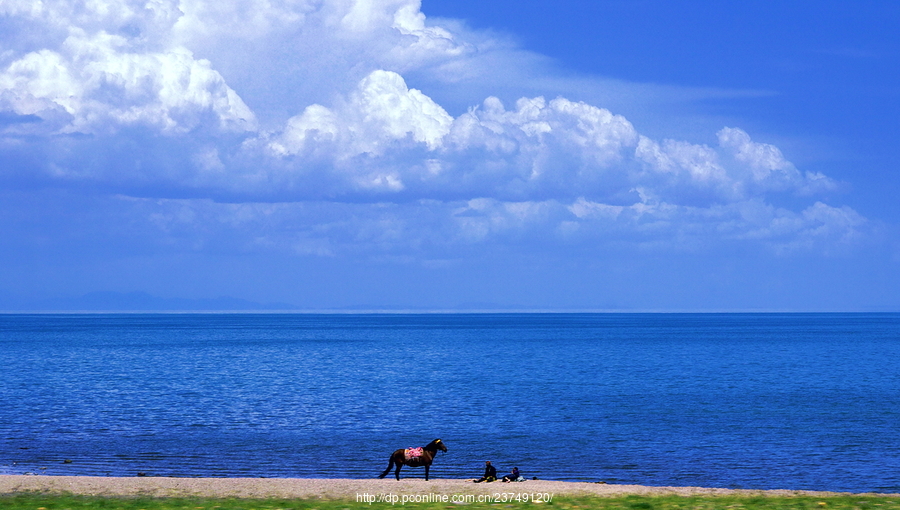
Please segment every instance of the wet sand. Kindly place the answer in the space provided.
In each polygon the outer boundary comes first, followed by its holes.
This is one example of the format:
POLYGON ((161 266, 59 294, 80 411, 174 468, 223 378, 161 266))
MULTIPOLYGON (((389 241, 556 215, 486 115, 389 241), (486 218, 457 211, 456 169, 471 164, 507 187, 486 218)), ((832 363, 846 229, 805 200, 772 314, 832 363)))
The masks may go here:
POLYGON ((499 482, 476 484, 470 480, 409 478, 398 481, 391 479, 304 479, 113 477, 0 475, 0 494, 28 492, 110 496, 251 498, 304 498, 347 499, 359 501, 374 497, 376 502, 385 502, 385 497, 415 496, 428 498, 449 497, 460 495, 499 494, 551 494, 555 497, 562 496, 594 495, 601 496, 638 495, 731 495, 735 494, 784 496, 788 495, 811 495, 824 496, 840 494, 831 492, 788 490, 744 490, 689 487, 656 487, 595 483, 534 480, 515 483, 499 482))

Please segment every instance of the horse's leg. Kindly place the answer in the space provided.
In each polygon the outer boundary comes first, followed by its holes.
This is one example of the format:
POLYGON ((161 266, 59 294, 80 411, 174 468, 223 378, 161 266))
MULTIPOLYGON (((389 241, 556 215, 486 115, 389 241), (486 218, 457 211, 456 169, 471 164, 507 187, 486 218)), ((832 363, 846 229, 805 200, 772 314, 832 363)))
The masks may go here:
POLYGON ((389 458, 389 464, 387 468, 379 477, 380 478, 384 478, 391 470, 394 466, 394 462, 393 455, 389 458))
POLYGON ((400 481, 400 471, 403 464, 399 462, 397 462, 396 465, 396 469, 395 474, 396 480, 400 481))
POLYGON ((429 464, 425 464, 425 480, 428 481, 429 477, 429 464))

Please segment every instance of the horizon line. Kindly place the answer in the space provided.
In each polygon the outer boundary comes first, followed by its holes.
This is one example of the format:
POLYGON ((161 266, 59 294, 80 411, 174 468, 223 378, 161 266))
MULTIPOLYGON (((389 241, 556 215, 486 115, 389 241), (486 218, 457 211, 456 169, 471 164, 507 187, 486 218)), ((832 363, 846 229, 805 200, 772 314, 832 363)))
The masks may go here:
POLYGON ((588 314, 712 314, 875 314, 900 314, 900 309, 874 310, 814 310, 792 309, 641 309, 538 309, 427 309, 361 308, 357 309, 241 309, 234 310, 224 309, 172 309, 152 310, 142 309, 120 310, 96 310, 86 309, 66 310, 39 309, 31 310, 0 310, 0 315, 127 315, 131 314, 178 315, 196 314, 217 315, 233 314, 238 315, 493 315, 588 314))

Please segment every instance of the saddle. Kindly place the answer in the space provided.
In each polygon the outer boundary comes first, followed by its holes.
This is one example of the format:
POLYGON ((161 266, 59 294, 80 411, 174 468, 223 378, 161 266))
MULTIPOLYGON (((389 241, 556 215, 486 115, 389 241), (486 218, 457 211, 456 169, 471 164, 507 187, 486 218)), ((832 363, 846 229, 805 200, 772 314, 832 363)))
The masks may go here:
POLYGON ((423 447, 419 447, 415 448, 408 448, 404 450, 404 456, 406 460, 418 460, 424 453, 423 447))

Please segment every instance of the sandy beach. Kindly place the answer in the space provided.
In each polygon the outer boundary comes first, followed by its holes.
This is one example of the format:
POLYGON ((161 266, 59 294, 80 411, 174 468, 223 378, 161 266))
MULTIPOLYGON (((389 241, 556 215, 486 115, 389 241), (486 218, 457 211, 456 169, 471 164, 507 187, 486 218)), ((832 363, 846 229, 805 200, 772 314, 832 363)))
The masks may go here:
POLYGON ((385 502, 385 496, 417 496, 426 497, 507 493, 512 494, 551 494, 555 497, 585 495, 609 496, 630 495, 720 495, 737 494, 760 495, 833 495, 839 493, 789 490, 744 490, 686 487, 656 487, 579 482, 532 480, 516 483, 504 483, 474 484, 470 480, 450 479, 435 479, 429 480, 410 478, 397 481, 393 479, 297 479, 114 477, 0 475, 0 494, 28 492, 65 493, 84 495, 119 496, 261 498, 309 498, 342 499, 377 498, 374 502, 385 502))

